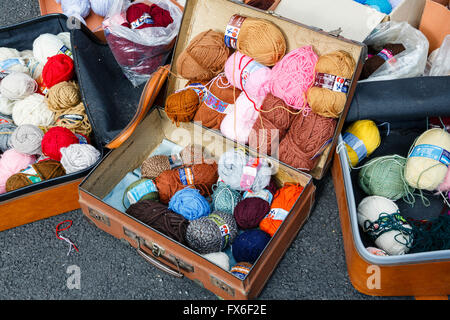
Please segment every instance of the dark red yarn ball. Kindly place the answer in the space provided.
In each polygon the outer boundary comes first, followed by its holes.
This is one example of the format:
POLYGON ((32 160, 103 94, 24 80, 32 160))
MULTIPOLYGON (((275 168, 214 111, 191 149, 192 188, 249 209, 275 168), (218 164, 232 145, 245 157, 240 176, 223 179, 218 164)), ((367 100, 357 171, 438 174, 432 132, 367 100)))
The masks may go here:
POLYGON ((172 18, 169 11, 162 8, 154 4, 150 5, 150 6, 144 3, 137 3, 132 5, 127 9, 126 14, 126 18, 129 24, 133 22, 147 14, 148 14, 154 22, 150 24, 148 23, 144 23, 134 29, 142 29, 150 27, 166 27, 173 22, 172 18))
POLYGON ((44 66, 42 73, 42 79, 45 86, 49 88, 61 82, 71 80, 74 76, 74 63, 71 57, 70 57, 65 54, 58 54, 49 58, 44 66))
POLYGON ((60 150, 61 148, 66 147, 72 144, 79 144, 79 139, 73 132, 68 129, 64 127, 52 127, 45 133, 41 143, 41 148, 44 155, 56 161, 60 161, 62 156, 60 150))
POLYGON ((266 201, 260 198, 256 197, 250 197, 242 200, 238 203, 234 209, 234 217, 238 226, 242 229, 250 229, 258 227, 260 222, 270 210, 270 204, 266 201))

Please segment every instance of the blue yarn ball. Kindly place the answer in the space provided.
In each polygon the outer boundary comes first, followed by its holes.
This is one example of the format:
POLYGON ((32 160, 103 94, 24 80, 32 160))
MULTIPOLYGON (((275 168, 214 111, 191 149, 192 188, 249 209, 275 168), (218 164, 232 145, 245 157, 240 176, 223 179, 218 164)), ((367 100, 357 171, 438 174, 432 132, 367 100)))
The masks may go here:
POLYGON ((213 185, 212 190, 213 188, 213 194, 211 195, 213 208, 215 211, 219 211, 231 214, 233 214, 234 209, 239 202, 241 201, 242 197, 239 191, 233 189, 224 183, 219 181, 217 184, 213 185))
POLYGON ((243 232, 235 239, 232 245, 232 253, 236 261, 247 262, 253 265, 264 249, 271 238, 269 234, 259 229, 251 229, 243 232))
POLYGON ((200 218, 204 216, 208 216, 211 212, 211 207, 209 203, 204 196, 201 195, 199 190, 192 188, 184 188, 184 189, 177 191, 172 197, 169 202, 168 208, 173 211, 181 215, 189 220, 194 220, 200 218))
POLYGON ((366 0, 365 3, 365 5, 369 6, 385 14, 390 14, 392 10, 392 7, 389 1, 387 0, 366 0))

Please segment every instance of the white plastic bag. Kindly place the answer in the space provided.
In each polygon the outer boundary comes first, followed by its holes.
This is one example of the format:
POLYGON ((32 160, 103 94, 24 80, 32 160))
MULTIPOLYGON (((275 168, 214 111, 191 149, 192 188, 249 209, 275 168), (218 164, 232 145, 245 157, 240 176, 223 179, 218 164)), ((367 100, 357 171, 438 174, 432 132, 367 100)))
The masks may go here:
POLYGON ((406 49, 388 60, 381 66, 367 79, 360 81, 361 82, 399 79, 419 76, 423 75, 426 65, 429 46, 429 42, 423 33, 406 22, 387 21, 378 25, 366 39, 364 42, 367 45, 381 50, 386 43, 401 43, 406 49))
POLYGON ((129 6, 142 2, 148 4, 144 1, 136 1, 132 3, 130 0, 115 0, 103 22, 106 40, 118 63, 121 67, 125 75, 132 83, 136 87, 147 81, 153 72, 160 66, 164 64, 173 47, 175 38, 178 34, 182 16, 182 11, 179 7, 169 0, 153 0, 152 3, 163 9, 168 10, 173 20, 167 27, 152 27, 140 29, 134 29, 122 25, 126 20, 126 12, 129 6))
POLYGON ((428 58, 427 67, 424 74, 426 76, 450 76, 450 34, 444 38, 440 48, 436 49, 430 54, 428 58))

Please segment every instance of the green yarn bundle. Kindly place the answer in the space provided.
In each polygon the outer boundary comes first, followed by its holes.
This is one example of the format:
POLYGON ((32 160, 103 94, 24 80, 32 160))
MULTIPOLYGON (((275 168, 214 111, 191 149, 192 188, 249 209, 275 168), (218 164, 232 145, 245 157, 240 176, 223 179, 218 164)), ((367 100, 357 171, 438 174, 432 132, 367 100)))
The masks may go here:
POLYGON ((396 155, 389 155, 385 156, 377 157, 367 162, 361 169, 359 173, 359 185, 367 195, 373 195, 382 196, 391 200, 395 201, 402 198, 406 202, 411 204, 414 203, 413 188, 408 185, 404 177, 404 170, 406 163, 406 158, 396 155))
POLYGON ((215 211, 219 211, 231 214, 233 214, 234 209, 238 203, 242 198, 241 194, 239 191, 232 189, 230 186, 220 181, 216 184, 212 186, 213 194, 211 195, 213 208, 215 211))
POLYGON ((159 194, 155 184, 153 180, 145 178, 142 178, 130 184, 125 190, 123 196, 122 202, 124 207, 128 208, 130 205, 140 201, 147 200, 159 201, 159 194))

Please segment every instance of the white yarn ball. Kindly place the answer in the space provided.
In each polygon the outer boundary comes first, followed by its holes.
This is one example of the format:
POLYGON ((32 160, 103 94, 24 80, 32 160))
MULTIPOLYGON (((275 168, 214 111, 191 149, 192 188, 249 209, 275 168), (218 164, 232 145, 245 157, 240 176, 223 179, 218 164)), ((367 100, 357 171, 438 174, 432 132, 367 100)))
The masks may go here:
POLYGON ((0 113, 6 115, 11 115, 12 113, 13 108, 14 104, 14 101, 10 100, 7 98, 0 95, 0 113))
POLYGON ((45 101, 45 97, 37 93, 35 93, 22 100, 16 102, 13 108, 12 116, 14 123, 18 126, 26 124, 31 124, 37 126, 48 126, 54 124, 54 113, 48 107, 45 101))
POLYGON ((36 59, 41 63, 45 65, 48 58, 53 56, 57 54, 63 46, 65 46, 63 41, 56 35, 48 33, 44 33, 46 34, 42 34, 35 39, 33 43, 33 54, 36 59))
MULTIPOLYGON (((431 191, 436 190, 445 178, 448 168, 446 165, 438 161, 427 157, 417 156, 410 157, 415 154, 414 149, 413 148, 408 156, 404 172, 405 179, 410 186, 416 188, 431 191)), ((438 147, 450 152, 450 134, 445 130, 438 128, 434 128, 426 131, 419 136, 415 143, 414 148, 418 146, 421 148, 425 145, 430 145, 438 147)))
MULTIPOLYGON (((366 233, 366 221, 374 222, 377 221, 382 213, 389 214, 398 213, 399 209, 395 202, 382 196, 368 196, 362 200, 358 206, 357 212, 358 224, 366 233)), ((398 230, 392 230, 383 233, 375 239, 375 245, 390 255, 401 255, 408 252, 409 248, 406 244, 412 240, 409 235, 398 230)), ((403 227, 411 229, 411 226, 404 221, 403 227)))
POLYGON ((0 61, 7 60, 7 59, 16 58, 20 57, 20 52, 17 50, 13 48, 4 47, 0 47, 0 61))
POLYGON ((211 252, 213 253, 203 254, 202 256, 211 262, 217 265, 228 272, 230 269, 229 258, 227 254, 223 252, 211 252))
POLYGON ((37 91, 38 86, 35 80, 27 74, 19 72, 14 72, 7 75, 0 83, 0 94, 5 97, 11 100, 21 100, 37 91))
POLYGON ((89 167, 96 163, 99 158, 100 158, 101 154, 96 148, 89 144, 73 144, 66 147, 61 148, 60 151, 62 156, 60 161, 66 172, 68 174, 80 171, 89 167))
POLYGON ((89 0, 61 0, 61 7, 64 14, 68 16, 82 16, 80 17, 85 18, 89 15, 91 8, 91 6, 89 0))
POLYGON ((72 48, 70 34, 69 32, 62 32, 58 34, 57 35, 57 36, 64 44, 70 50, 72 50, 72 48))
POLYGON ((90 0, 91 8, 94 13, 100 16, 105 17, 107 14, 110 8, 114 2, 114 0, 90 0))

